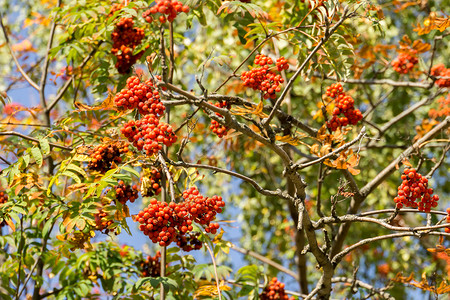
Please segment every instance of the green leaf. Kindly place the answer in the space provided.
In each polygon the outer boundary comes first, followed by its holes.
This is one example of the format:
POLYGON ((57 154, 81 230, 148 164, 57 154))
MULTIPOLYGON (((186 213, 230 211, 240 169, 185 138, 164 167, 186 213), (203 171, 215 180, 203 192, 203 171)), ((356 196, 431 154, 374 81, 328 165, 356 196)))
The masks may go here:
POLYGON ((85 177, 88 175, 86 173, 85 170, 78 166, 73 164, 69 164, 66 168, 66 169, 75 171, 76 172, 85 177))
POLYGON ((128 166, 124 166, 122 169, 131 173, 137 177, 138 178, 140 178, 140 176, 139 172, 138 172, 134 169, 128 166))
POLYGON ((71 178, 77 183, 81 183, 81 179, 74 173, 70 171, 65 171, 60 175, 62 176, 66 176, 71 178))
POLYGON ((91 160, 90 156, 86 155, 79 154, 75 154, 72 159, 76 161, 87 162, 89 162, 91 160))
POLYGON ((13 206, 11 209, 11 210, 24 215, 27 215, 27 213, 22 207, 15 205, 17 206, 13 206))
POLYGON ((38 166, 41 167, 43 162, 43 156, 39 148, 35 147, 34 147, 30 149, 31 153, 31 154, 33 157, 38 166))
POLYGON ((51 227, 53 223, 53 219, 51 219, 47 221, 44 226, 42 230, 42 237, 45 238, 46 238, 47 234, 50 230, 51 227))
POLYGON ((43 138, 39 140, 41 149, 42 149, 42 153, 45 155, 48 155, 50 152, 50 146, 47 139, 45 138, 43 138))
POLYGON ((24 164, 24 167, 22 168, 24 168, 28 167, 30 160, 30 155, 28 154, 26 154, 21 157, 21 158, 24 164))

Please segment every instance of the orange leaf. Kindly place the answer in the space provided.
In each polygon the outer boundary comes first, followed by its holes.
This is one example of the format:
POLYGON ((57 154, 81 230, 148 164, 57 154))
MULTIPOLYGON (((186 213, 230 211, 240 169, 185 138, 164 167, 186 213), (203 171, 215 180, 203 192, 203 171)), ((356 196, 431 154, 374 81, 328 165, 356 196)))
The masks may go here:
POLYGON ((110 94, 100 105, 96 106, 91 106, 78 102, 74 102, 74 106, 77 108, 77 112, 95 110, 105 109, 114 110, 118 110, 115 108, 114 97, 110 94))
POLYGON ((360 172, 360 170, 354 168, 350 166, 349 165, 348 170, 352 175, 358 175, 360 172))
POLYGON ((402 160, 402 164, 409 167, 412 167, 412 165, 407 158, 405 158, 402 160))
POLYGON ((15 231, 15 226, 11 219, 7 219, 5 218, 4 220, 11 229, 13 231, 15 231))
POLYGON ((417 50, 418 53, 423 53, 429 51, 431 49, 431 45, 427 43, 424 43, 420 40, 415 40, 412 45, 412 48, 416 50, 417 50))

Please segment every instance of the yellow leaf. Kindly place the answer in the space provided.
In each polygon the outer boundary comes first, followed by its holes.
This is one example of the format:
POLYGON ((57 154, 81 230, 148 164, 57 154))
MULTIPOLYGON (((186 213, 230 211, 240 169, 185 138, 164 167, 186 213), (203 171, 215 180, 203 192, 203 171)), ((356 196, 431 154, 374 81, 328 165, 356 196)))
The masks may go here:
POLYGON ((76 226, 81 230, 83 230, 85 228, 86 222, 85 220, 80 218, 80 220, 79 218, 76 222, 76 226))
POLYGON ((331 152, 332 152, 332 150, 331 145, 327 144, 325 146, 324 144, 320 150, 320 154, 319 156, 321 157, 331 152))
POLYGON ((313 144, 310 148, 310 152, 313 154, 319 155, 318 154, 320 148, 319 144, 313 144))
POLYGON ((221 241, 223 235, 225 231, 224 232, 223 228, 220 228, 220 233, 214 237, 215 238, 211 241, 214 243, 218 243, 217 242, 221 241))
MULTIPOLYGON (((198 299, 199 296, 213 297, 218 295, 217 285, 207 281, 203 281, 199 283, 199 288, 195 291, 194 295, 194 299, 198 299)), ((232 289, 228 286, 222 281, 219 284, 219 290, 222 291, 228 291, 232 289)))
POLYGON ((411 45, 412 42, 410 38, 406 35, 404 35, 402 39, 406 44, 411 45))
POLYGON ((241 115, 252 114, 257 116, 261 118, 266 118, 269 116, 263 112, 263 110, 264 106, 262 101, 257 105, 256 106, 252 105, 251 107, 243 106, 246 108, 236 107, 231 110, 231 112, 232 114, 237 115, 241 115))

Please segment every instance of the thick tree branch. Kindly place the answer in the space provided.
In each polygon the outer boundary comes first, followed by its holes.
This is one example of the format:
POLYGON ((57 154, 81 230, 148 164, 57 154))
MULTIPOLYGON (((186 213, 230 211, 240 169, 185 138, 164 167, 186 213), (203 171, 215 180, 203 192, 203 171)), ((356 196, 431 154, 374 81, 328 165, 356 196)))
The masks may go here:
POLYGON ((171 176, 162 152, 159 152, 158 155, 158 160, 159 160, 166 175, 166 178, 169 182, 170 191, 171 197, 171 201, 175 202, 175 193, 174 182, 172 176, 171 176))

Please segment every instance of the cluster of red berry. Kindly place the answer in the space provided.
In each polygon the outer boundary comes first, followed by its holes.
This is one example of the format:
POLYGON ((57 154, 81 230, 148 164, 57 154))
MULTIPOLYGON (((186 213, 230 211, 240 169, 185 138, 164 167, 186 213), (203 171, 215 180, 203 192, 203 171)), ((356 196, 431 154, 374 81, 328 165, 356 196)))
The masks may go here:
POLYGON ((120 202, 123 206, 129 200, 132 204, 138 197, 138 189, 136 184, 132 186, 128 184, 126 185, 123 181, 119 181, 119 184, 116 186, 114 188, 116 192, 116 201, 120 202))
POLYGON ((431 72, 430 74, 435 77, 446 77, 437 79, 435 83, 440 87, 450 87, 450 69, 448 69, 443 65, 445 64, 439 64, 432 67, 431 72))
POLYGON ((418 58, 414 55, 418 52, 415 50, 410 50, 409 53, 403 52, 398 55, 396 59, 394 59, 391 63, 392 66, 395 71, 401 74, 406 74, 413 69, 416 64, 418 63, 418 58))
POLYGON ((108 216, 106 212, 105 213, 102 209, 98 209, 100 210, 95 214, 94 214, 96 226, 96 230, 98 230, 102 232, 105 231, 104 233, 114 232, 114 229, 109 229, 109 227, 115 222, 112 220, 107 220, 106 217, 108 216))
POLYGON ((177 234, 176 238, 176 242, 178 247, 184 251, 189 252, 193 250, 197 250, 201 249, 203 244, 198 238, 200 234, 201 233, 197 233, 189 232, 184 235, 177 234))
MULTIPOLYGON (((276 99, 276 93, 281 91, 280 85, 285 81, 280 74, 276 74, 270 67, 273 63, 272 59, 262 54, 257 54, 254 60, 254 64, 260 66, 252 68, 250 71, 244 71, 241 75, 241 79, 246 87, 249 87, 255 90, 260 90, 263 94, 264 99, 269 99, 267 98, 276 99)), ((286 60, 282 57, 277 60, 276 65, 278 72, 289 67, 286 60)))
POLYGON ((278 58, 276 62, 277 69, 279 72, 283 72, 281 71, 285 70, 289 69, 289 66, 287 60, 283 57, 279 57, 281 58, 278 58))
POLYGON ((295 297, 290 297, 286 294, 285 289, 285 284, 278 281, 278 280, 275 276, 268 284, 264 289, 259 299, 262 300, 293 300, 294 298, 295 297))
POLYGON ((350 124, 355 125, 363 118, 363 116, 359 109, 354 109, 354 99, 343 91, 343 87, 340 83, 336 83, 326 88, 326 95, 334 99, 335 105, 336 106, 333 111, 333 117, 327 122, 327 126, 331 131, 335 131, 339 128, 350 124), (340 113, 344 115, 343 117, 339 117, 340 113))
POLYGON ((183 5, 180 1, 174 0, 156 0, 156 5, 145 11, 141 16, 149 23, 153 22, 153 17, 150 15, 160 14, 159 18, 158 18, 161 23, 165 23, 167 21, 172 22, 180 12, 188 13, 190 10, 189 6, 183 5))
POLYGON ((132 120, 124 124, 121 131, 124 136, 128 138, 129 142, 133 144, 139 151, 144 150, 147 155, 150 156, 157 153, 162 149, 162 145, 171 146, 177 139, 177 137, 173 131, 173 129, 170 125, 160 121, 155 115, 151 114, 145 116, 141 119, 136 121, 132 120))
POLYGON ((8 196, 5 192, 1 191, 0 194, 0 205, 6 203, 8 200, 8 196))
POLYGON ((221 212, 225 204, 221 197, 215 196, 208 198, 203 197, 195 187, 193 187, 183 192, 184 201, 179 203, 172 202, 168 203, 159 201, 153 198, 148 206, 138 213, 136 220, 140 223, 139 228, 146 235, 151 239, 153 243, 159 243, 160 246, 168 246, 171 242, 176 240, 178 235, 183 235, 193 230, 192 222, 196 222, 204 227, 206 232, 216 233, 220 225, 211 223, 215 219, 215 215, 221 212))
POLYGON ((144 37, 144 29, 140 28, 135 28, 133 19, 129 18, 121 18, 116 25, 115 29, 112 35, 113 46, 111 52, 115 55, 117 59, 116 68, 120 74, 124 74, 129 72, 132 65, 143 55, 144 51, 142 51, 137 54, 133 54, 134 49, 139 45, 144 37))
MULTIPOLYGON (((228 129, 226 126, 222 125, 218 122, 215 120, 211 120, 211 123, 210 128, 214 134, 215 133, 219 138, 222 138, 227 133, 228 129)), ((225 108, 229 109, 232 107, 231 106, 228 102, 224 101, 221 101, 213 105, 220 108, 225 108)), ((218 113, 216 113, 217 116, 221 117, 223 116, 218 113)))
POLYGON ((398 188, 398 196, 394 198, 397 208, 401 208, 404 206, 408 207, 417 208, 421 211, 428 212, 430 211, 431 207, 436 207, 439 199, 439 195, 433 195, 433 189, 428 187, 428 179, 420 174, 413 168, 406 168, 403 173, 401 177, 403 181, 402 183, 398 188), (416 200, 420 200, 417 203, 416 200))
POLYGON ((437 110, 433 108, 434 109, 430 109, 429 113, 428 113, 430 117, 436 119, 436 118, 450 115, 450 92, 449 94, 448 92, 447 97, 442 97, 437 100, 437 101, 439 104, 439 106, 437 110))
POLYGON ((91 159, 88 165, 89 169, 97 171, 104 173, 112 168, 113 163, 121 163, 122 161, 121 154, 128 152, 128 142, 122 142, 118 141, 113 143, 103 144, 97 146, 91 151, 90 156, 91 159))
POLYGON ((158 277, 160 276, 161 264, 161 255, 160 251, 157 251, 156 255, 152 257, 153 256, 148 256, 145 260, 140 262, 141 276, 144 277, 158 277))
MULTIPOLYGON (((450 208, 449 206, 446 210, 447 213, 446 220, 447 223, 450 223, 450 208)), ((450 233, 450 227, 445 227, 445 229, 444 229, 446 233, 450 233)))
POLYGON ((152 80, 150 79, 142 83, 137 76, 132 76, 127 79, 127 86, 118 93, 116 95, 114 98, 115 104, 120 107, 124 107, 126 109, 138 109, 139 113, 142 115, 152 114, 160 118, 164 113, 165 107, 160 100, 160 96, 159 92, 156 88, 152 80))
POLYGON ((161 192, 161 177, 162 179, 161 170, 154 168, 150 171, 150 175, 148 178, 148 188, 145 189, 145 193, 142 193, 142 196, 146 197, 149 196, 159 195, 161 192))
POLYGON ((183 192, 183 197, 185 200, 185 202, 189 204, 188 210, 192 218, 195 222, 204 226, 206 232, 210 233, 215 234, 219 228, 219 224, 215 223, 215 224, 209 223, 214 220, 217 213, 221 213, 222 209, 225 205, 224 201, 222 201, 222 197, 214 195, 214 196, 210 198, 202 196, 196 187, 191 187, 183 192))

